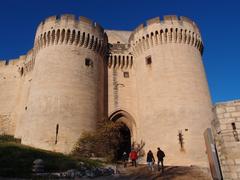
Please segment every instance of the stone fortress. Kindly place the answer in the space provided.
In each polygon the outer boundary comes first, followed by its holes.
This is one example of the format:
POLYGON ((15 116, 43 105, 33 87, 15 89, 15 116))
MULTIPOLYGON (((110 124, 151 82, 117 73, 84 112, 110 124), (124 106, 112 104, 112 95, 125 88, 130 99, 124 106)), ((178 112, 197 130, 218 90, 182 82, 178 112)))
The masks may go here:
POLYGON ((205 129, 210 127, 215 115, 212 104, 202 61, 203 45, 200 32, 196 24, 191 20, 185 17, 169 16, 164 16, 163 20, 159 18, 152 18, 132 31, 105 30, 98 24, 84 17, 77 18, 69 14, 60 16, 52 16, 41 22, 37 29, 33 48, 25 55, 21 56, 17 59, 6 61, 0 61, 0 133, 14 135, 24 144, 39 148, 66 153, 70 152, 83 131, 95 129, 98 121, 107 120, 123 122, 129 130, 131 142, 145 142, 144 149, 146 153, 150 149, 155 153, 158 146, 166 152, 166 164, 183 165, 193 165, 208 166, 205 144, 203 136, 205 129))

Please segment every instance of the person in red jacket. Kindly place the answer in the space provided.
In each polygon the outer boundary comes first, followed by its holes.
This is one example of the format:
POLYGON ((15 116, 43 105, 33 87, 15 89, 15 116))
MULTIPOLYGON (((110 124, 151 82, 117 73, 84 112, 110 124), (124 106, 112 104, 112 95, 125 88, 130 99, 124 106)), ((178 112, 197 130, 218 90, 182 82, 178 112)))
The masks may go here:
POLYGON ((137 166, 136 161, 138 157, 137 153, 133 148, 129 155, 130 158, 132 162, 132 166, 138 167, 137 166))

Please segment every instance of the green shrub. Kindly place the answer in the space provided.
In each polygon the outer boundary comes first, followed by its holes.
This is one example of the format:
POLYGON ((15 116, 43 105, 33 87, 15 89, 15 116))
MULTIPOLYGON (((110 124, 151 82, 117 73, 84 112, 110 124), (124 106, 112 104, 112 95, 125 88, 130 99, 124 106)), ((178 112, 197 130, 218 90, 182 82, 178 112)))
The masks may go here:
POLYGON ((116 160, 116 157, 119 146, 122 141, 122 137, 119 130, 124 126, 124 124, 120 122, 105 121, 100 123, 96 131, 87 131, 82 134, 75 146, 74 150, 72 151, 72 155, 76 157, 89 157, 87 158, 94 156, 100 157, 104 157, 109 161, 111 162, 116 160))
POLYGON ((0 143, 6 142, 10 142, 21 143, 21 140, 19 139, 14 138, 14 136, 8 135, 2 134, 4 135, 0 135, 0 143))

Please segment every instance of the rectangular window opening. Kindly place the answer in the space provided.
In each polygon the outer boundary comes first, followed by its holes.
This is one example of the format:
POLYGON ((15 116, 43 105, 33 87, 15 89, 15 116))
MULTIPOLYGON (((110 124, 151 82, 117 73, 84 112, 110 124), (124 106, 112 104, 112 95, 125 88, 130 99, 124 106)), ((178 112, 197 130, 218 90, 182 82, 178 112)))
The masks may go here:
POLYGON ((124 78, 129 78, 129 72, 123 72, 124 78))
POLYGON ((148 56, 144 59, 146 59, 146 65, 151 65, 152 64, 152 60, 151 56, 148 56))
POLYGON ((85 65, 88 67, 93 67, 93 61, 91 59, 87 58, 85 60, 85 65))

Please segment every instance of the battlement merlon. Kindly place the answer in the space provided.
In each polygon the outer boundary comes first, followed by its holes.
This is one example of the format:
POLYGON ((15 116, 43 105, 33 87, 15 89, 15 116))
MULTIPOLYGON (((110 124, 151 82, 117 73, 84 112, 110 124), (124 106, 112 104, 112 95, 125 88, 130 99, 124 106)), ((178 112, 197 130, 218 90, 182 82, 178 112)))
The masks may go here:
POLYGON ((6 60, 0 60, 0 67, 3 66, 7 66, 5 67, 12 66, 24 63, 25 59, 26 61, 26 56, 28 55, 23 55, 19 56, 19 58, 6 60))
POLYGON ((97 33, 102 34, 104 31, 104 29, 97 23, 83 16, 77 17, 71 14, 63 14, 65 15, 57 16, 52 16, 47 18, 38 25, 35 38, 39 36, 39 35, 49 31, 60 29, 73 29, 88 30, 88 32, 95 34, 97 33))
POLYGON ((5 68, 10 68, 16 66, 17 68, 16 70, 20 71, 22 69, 23 73, 25 74, 33 69, 34 61, 33 55, 33 51, 32 49, 28 51, 26 55, 22 55, 18 57, 20 58, 5 60, 0 60, 0 67, 5 68))
POLYGON ((189 45, 194 47, 199 50, 200 53, 203 54, 203 44, 201 36, 199 29, 195 23, 193 21, 186 17, 179 17, 171 15, 172 16, 164 16, 164 19, 162 20, 158 17, 147 20, 146 25, 144 24, 140 24, 132 33, 129 38, 129 44, 131 44, 131 46, 134 52, 139 50, 138 54, 142 49, 145 49, 145 42, 147 46, 150 40, 154 45, 160 43, 176 43, 189 44, 189 45), (155 41, 155 43, 152 42, 155 41))
POLYGON ((173 15, 166 15, 168 16, 164 16, 163 20, 160 20, 160 17, 156 17, 148 20, 147 19, 146 24, 141 24, 136 28, 134 30, 129 39, 129 42, 133 39, 134 35, 138 33, 140 31, 148 31, 152 25, 156 24, 160 25, 160 26, 163 30, 167 28, 169 29, 172 28, 186 29, 190 31, 192 31, 196 33, 201 37, 201 34, 199 29, 195 22, 188 18, 183 16, 177 17, 179 16, 173 15))
POLYGON ((52 16, 41 22, 37 29, 35 37, 34 46, 34 52, 38 52, 41 49, 46 47, 50 45, 74 45, 80 47, 91 49, 101 55, 105 56, 107 51, 107 47, 108 39, 106 34, 103 29, 99 24, 92 21, 85 17, 81 16, 77 19, 76 16, 68 14, 59 16, 52 16))

